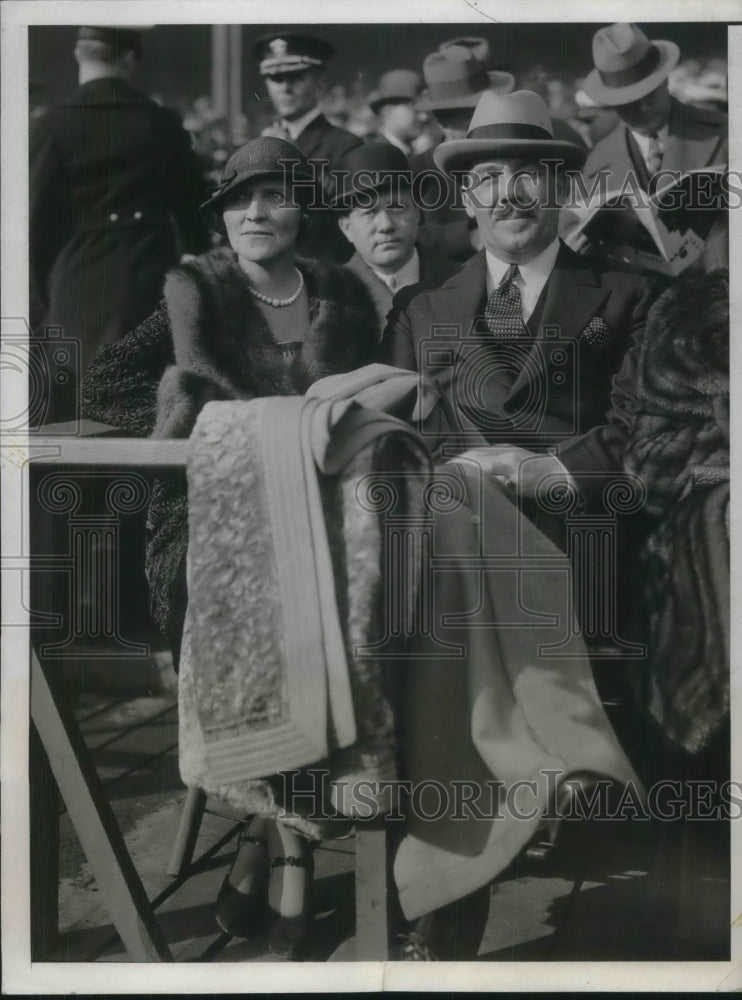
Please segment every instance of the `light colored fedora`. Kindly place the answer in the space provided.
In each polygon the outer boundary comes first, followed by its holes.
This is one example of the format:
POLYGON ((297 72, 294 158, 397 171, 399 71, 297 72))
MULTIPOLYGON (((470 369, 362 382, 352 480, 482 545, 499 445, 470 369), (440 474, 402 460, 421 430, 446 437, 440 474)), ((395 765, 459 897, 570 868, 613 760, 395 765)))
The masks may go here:
POLYGON ((554 139, 552 122, 546 104, 539 95, 531 91, 521 90, 510 94, 500 95, 487 91, 483 93, 474 111, 466 138, 443 142, 434 151, 434 161, 441 170, 449 172, 466 168, 486 157, 497 157, 562 160, 568 168, 580 168, 586 159, 587 151, 571 141, 554 139))
POLYGON ((634 102, 651 93, 666 79, 679 60, 680 52, 676 43, 664 40, 650 40, 635 24, 618 23, 599 29, 595 34, 592 45, 594 68, 584 80, 583 88, 590 97, 601 105, 615 107, 634 102))
POLYGON ((503 94, 511 92, 515 84, 513 74, 496 71, 487 71, 470 49, 462 46, 449 45, 427 56, 423 63, 423 77, 428 91, 420 98, 420 107, 431 111, 461 108, 474 108, 483 92, 488 90, 503 94))

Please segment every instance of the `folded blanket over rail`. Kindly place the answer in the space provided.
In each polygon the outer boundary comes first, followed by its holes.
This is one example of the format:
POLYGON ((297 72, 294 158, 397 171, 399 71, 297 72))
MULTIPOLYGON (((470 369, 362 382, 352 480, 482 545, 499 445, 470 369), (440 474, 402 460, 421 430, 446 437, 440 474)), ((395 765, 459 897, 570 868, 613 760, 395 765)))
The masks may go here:
MULTIPOLYGON (((212 402, 203 409, 191 437, 188 477, 189 495, 188 603, 180 671, 180 759, 182 779, 241 808, 270 814, 283 808, 273 784, 261 780, 282 771, 325 764, 340 789, 362 778, 387 781, 395 776, 394 716, 384 689, 379 651, 384 643, 383 519, 392 505, 409 512, 422 508, 422 495, 431 471, 425 448, 410 427, 393 417, 347 400, 269 397, 245 402, 212 402), (378 492, 391 483, 397 487, 396 501, 378 492)), ((338 795, 336 806, 353 811, 351 799, 338 795)), ((408 587, 415 589, 414 573, 406 575, 408 587)))

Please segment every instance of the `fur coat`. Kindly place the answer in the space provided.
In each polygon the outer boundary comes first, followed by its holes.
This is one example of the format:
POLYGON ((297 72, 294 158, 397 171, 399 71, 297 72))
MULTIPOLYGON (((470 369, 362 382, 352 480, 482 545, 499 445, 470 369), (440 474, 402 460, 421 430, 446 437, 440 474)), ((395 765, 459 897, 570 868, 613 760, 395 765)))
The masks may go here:
POLYGON ((655 719, 672 742, 693 755, 705 749, 723 729, 729 712, 729 531, 728 518, 730 446, 729 407, 729 273, 721 270, 702 276, 689 276, 666 291, 652 308, 638 356, 635 405, 625 459, 626 469, 641 479, 645 489, 649 528, 636 554, 635 577, 636 620, 643 621, 650 657, 639 673, 637 687, 642 707, 655 719))
MULTIPOLYGON (((164 300, 157 311, 127 337, 101 351, 87 371, 83 384, 83 411, 86 416, 118 427, 122 432, 136 436, 188 437, 202 406, 209 400, 250 399, 263 396, 302 394, 318 378, 359 368, 373 360, 378 338, 374 307, 362 282, 343 267, 302 259, 296 261, 304 277, 309 300, 310 328, 301 350, 290 359, 274 341, 264 317, 256 304, 233 251, 220 247, 172 270, 166 279, 164 300)), ((146 572, 151 594, 151 613, 169 641, 177 665, 186 605, 185 558, 188 543, 185 477, 182 473, 155 482, 148 515, 146 572)))

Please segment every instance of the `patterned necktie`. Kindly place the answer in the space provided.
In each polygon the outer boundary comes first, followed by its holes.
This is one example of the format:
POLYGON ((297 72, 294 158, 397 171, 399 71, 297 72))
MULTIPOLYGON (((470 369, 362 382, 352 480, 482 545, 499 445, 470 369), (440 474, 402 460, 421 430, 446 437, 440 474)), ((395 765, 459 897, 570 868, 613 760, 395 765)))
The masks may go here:
POLYGON ((523 310, 520 290, 516 282, 519 272, 517 264, 511 264, 499 285, 488 297, 485 309, 485 319, 488 327, 495 339, 511 339, 524 336, 526 332, 522 314, 523 310))
POLYGON ((662 142, 655 133, 649 137, 646 159, 648 169, 651 175, 657 173, 660 169, 664 152, 664 147, 662 142))

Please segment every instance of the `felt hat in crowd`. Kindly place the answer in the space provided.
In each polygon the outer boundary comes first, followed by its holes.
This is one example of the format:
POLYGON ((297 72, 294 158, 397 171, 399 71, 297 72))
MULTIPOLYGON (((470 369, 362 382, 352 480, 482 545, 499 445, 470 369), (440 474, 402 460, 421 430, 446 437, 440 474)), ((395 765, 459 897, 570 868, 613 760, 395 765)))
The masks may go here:
MULTIPOLYGON (((227 195, 245 183, 261 177, 278 175, 302 181, 315 181, 314 174, 308 161, 298 148, 286 140, 272 137, 257 137, 249 141, 233 153, 225 164, 219 185, 209 198, 201 205, 202 209, 213 208, 224 200, 227 195)), ((309 184, 301 186, 303 191, 310 192, 309 184)))
POLYGON ((555 139, 548 109, 542 98, 534 92, 522 90, 505 95, 486 91, 481 96, 473 114, 466 137, 441 143, 434 151, 434 161, 440 169, 448 172, 465 169, 489 157, 562 160, 568 168, 580 168, 587 157, 587 150, 570 141, 555 139))
POLYGON ((385 142, 369 142, 350 149, 336 164, 336 188, 332 203, 332 208, 348 211, 360 199, 374 192, 379 192, 393 186, 395 193, 399 188, 411 186, 411 173, 409 161, 403 152, 397 147, 385 142))
POLYGON ((485 38, 477 36, 466 36, 444 41, 439 47, 439 52, 444 52, 448 49, 455 47, 464 48, 471 52, 474 56, 486 69, 489 65, 491 56, 489 43, 485 38))
POLYGON ((253 47, 253 53, 259 64, 259 72, 263 76, 296 72, 302 72, 309 68, 322 68, 335 51, 334 47, 322 39, 312 36, 291 32, 267 34, 258 39, 253 47))
POLYGON ((427 56, 423 63, 423 75, 427 91, 420 99, 419 106, 429 111, 475 107, 483 93, 488 90, 503 94, 511 92, 516 82, 512 74, 498 71, 487 71, 471 49, 456 45, 448 45, 427 56))
POLYGON ((405 69, 395 69, 384 74, 380 79, 377 89, 368 96, 368 104, 375 113, 383 104, 416 101, 423 88, 423 82, 419 73, 405 69))
POLYGON ((674 42, 663 40, 651 40, 633 23, 616 23, 600 29, 595 34, 592 45, 594 68, 584 80, 583 89, 595 101, 604 106, 616 107, 636 101, 654 91, 668 76, 679 60, 680 54, 678 46, 674 42))

